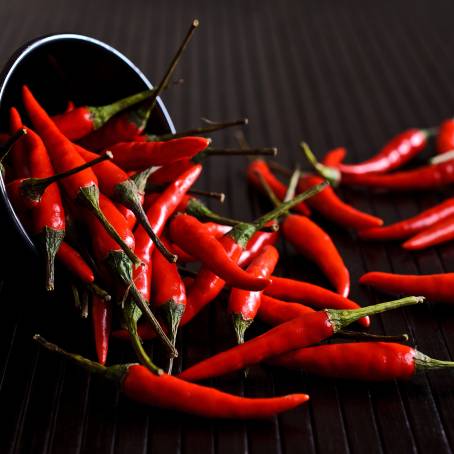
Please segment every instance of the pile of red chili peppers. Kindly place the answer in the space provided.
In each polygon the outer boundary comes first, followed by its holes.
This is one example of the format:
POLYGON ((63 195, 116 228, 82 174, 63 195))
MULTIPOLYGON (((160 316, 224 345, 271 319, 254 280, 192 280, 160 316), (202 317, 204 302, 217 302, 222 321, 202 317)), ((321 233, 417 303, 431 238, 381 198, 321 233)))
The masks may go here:
POLYGON ((55 287, 54 260, 69 272, 73 295, 84 316, 91 318, 97 362, 66 351, 36 335, 35 340, 51 351, 62 354, 79 365, 117 382, 128 396, 143 403, 218 418, 265 418, 297 406, 310 399, 305 393, 269 398, 249 398, 230 395, 211 388, 190 383, 264 363, 332 377, 372 380, 409 379, 416 371, 454 367, 453 363, 430 358, 408 346, 396 343, 396 336, 382 336, 343 329, 354 322, 367 329, 374 314, 428 301, 454 303, 454 273, 426 276, 402 276, 376 272, 365 274, 359 282, 404 298, 365 308, 349 298, 350 274, 333 240, 311 217, 312 211, 367 240, 405 239, 405 249, 422 249, 454 238, 454 199, 450 198, 419 215, 386 227, 381 219, 347 204, 335 193, 335 183, 400 191, 435 188, 454 183, 454 120, 446 120, 437 131, 412 129, 395 136, 375 157, 358 164, 344 164, 345 148, 331 150, 319 164, 306 144, 301 145, 317 171, 310 174, 290 171, 277 164, 260 158, 250 161, 246 172, 249 183, 270 198, 275 208, 253 221, 229 219, 208 209, 195 195, 213 195, 193 188, 203 169, 203 161, 214 155, 275 154, 275 149, 249 149, 243 140, 238 150, 218 150, 205 135, 222 128, 246 124, 246 120, 219 123, 163 136, 148 134, 154 127, 148 122, 158 96, 168 87, 176 66, 199 23, 194 21, 157 88, 137 93, 104 106, 76 106, 69 100, 66 112, 46 112, 46 99, 39 99, 28 86, 22 88, 22 104, 10 109, 9 134, 2 135, 1 169, 11 203, 42 256, 46 287, 50 292, 55 287), (222 293, 228 292, 227 309, 238 344, 182 371, 177 377, 171 375, 178 331, 222 293), (279 237, 324 273, 330 289, 273 274, 280 258, 276 244, 279 237), (140 363, 106 366, 111 337, 129 340, 140 363), (444 159, 412 170, 398 170, 423 150, 433 134, 437 134, 437 150, 444 159), (166 364, 155 365, 145 342, 157 338, 167 351, 166 364), (252 339, 247 330, 256 318, 271 329, 252 339), (339 336, 363 342, 325 343, 339 336), (199 263, 198 272, 189 271, 189 263, 199 263), (290 178, 288 185, 274 173, 290 178), (31 124, 21 122, 25 113, 31 124))

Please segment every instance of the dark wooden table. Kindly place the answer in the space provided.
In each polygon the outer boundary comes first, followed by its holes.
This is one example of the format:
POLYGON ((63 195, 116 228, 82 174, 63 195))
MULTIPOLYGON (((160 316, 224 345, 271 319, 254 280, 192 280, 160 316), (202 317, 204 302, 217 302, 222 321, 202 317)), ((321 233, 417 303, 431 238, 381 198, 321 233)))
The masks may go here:
MULTIPOLYGON (((178 130, 197 125, 201 116, 217 120, 248 116, 251 122, 245 134, 252 145, 278 145, 280 162, 289 166, 302 161, 296 144, 303 137, 319 155, 334 146, 346 145, 352 162, 369 156, 392 135, 410 126, 432 126, 454 113, 454 39, 452 2, 402 1, 398 2, 332 1, 206 1, 86 0, 75 2, 58 0, 18 1, 1 3, 0 59, 4 61, 20 44, 43 33, 70 31, 97 37, 115 46, 133 60, 154 81, 158 79, 193 17, 198 17, 202 24, 178 71, 186 83, 170 90, 163 97, 178 130)), ((113 386, 32 345, 31 336, 37 330, 73 349, 93 356, 89 322, 76 319, 67 294, 49 298, 39 291, 35 276, 21 276, 17 269, 17 279, 7 278, 3 285, 0 339, 0 452, 47 453, 287 453, 366 453, 451 452, 454 441, 454 376, 451 371, 422 375, 407 383, 366 384, 309 377, 302 373, 255 367, 245 379, 239 374, 211 382, 220 389, 252 396, 304 392, 311 394, 310 404, 266 422, 211 421, 142 407, 121 397, 113 386)), ((370 244, 319 219, 320 223, 333 236, 352 274, 352 298, 366 305, 385 298, 357 285, 358 278, 368 269, 406 273, 454 271, 454 247, 449 245, 414 254, 403 252, 397 244, 370 244)), ((429 305, 373 318, 374 332, 395 333, 407 332, 421 351, 438 358, 452 360, 454 344, 454 315, 451 308, 429 305)), ((269 206, 248 188, 243 174, 246 160, 217 158, 209 161, 198 188, 224 191, 229 195, 223 210, 231 216, 250 218, 269 206)), ((185 367, 235 342, 221 298, 180 333, 179 345, 183 358, 176 368, 185 367)), ((391 195, 342 190, 342 197, 356 206, 382 217, 388 223, 410 216, 444 198, 449 192, 391 195)), ((325 283, 314 268, 283 245, 279 273, 325 283)), ((111 362, 130 359, 128 348, 112 344, 111 362)), ((215 136, 218 145, 236 145, 229 131, 215 136)), ((251 329, 251 334, 261 331, 260 326, 251 329)), ((9 248, 5 238, 1 247, 9 248)))

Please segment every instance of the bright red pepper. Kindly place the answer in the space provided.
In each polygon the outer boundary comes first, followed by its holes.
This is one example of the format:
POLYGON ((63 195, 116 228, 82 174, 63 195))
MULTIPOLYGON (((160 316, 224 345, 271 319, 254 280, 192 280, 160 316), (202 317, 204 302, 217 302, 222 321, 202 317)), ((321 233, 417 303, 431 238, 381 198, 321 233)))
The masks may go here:
POLYGON ((407 238, 436 224, 454 215, 454 198, 449 198, 443 202, 429 209, 422 212, 415 216, 390 225, 378 228, 366 229, 358 233, 361 238, 372 240, 390 240, 407 238))
MULTIPOLYGON (((31 176, 28 164, 28 157, 31 145, 29 138, 25 137, 24 140, 19 141, 14 147, 14 151, 11 155, 11 161, 13 172, 13 179, 28 178, 31 176)), ((22 120, 16 108, 10 108, 10 133, 13 134, 23 126, 22 120)))
POLYGON ((359 283, 370 286, 384 292, 394 294, 416 294, 424 296, 430 301, 446 303, 450 304, 454 303, 454 273, 448 273, 428 275, 406 275, 378 272, 369 272, 360 277, 359 283))
POLYGON ((331 166, 336 167, 341 163, 342 163, 346 156, 347 152, 347 150, 343 147, 338 147, 327 152, 323 158, 322 163, 327 166, 331 166))
POLYGON ((94 275, 91 269, 79 253, 67 243, 63 241, 60 246, 56 255, 56 258, 70 271, 77 277, 84 282, 89 284, 94 282, 94 275))
POLYGON ((240 257, 238 261, 238 265, 242 267, 248 266, 251 261, 256 257, 265 246, 270 245, 275 245, 280 235, 279 231, 269 232, 265 232, 259 231, 254 234, 249 241, 246 248, 242 252, 240 257))
POLYGON ((278 355, 310 345, 317 343, 331 336, 346 326, 363 317, 404 306, 423 302, 424 298, 414 297, 409 297, 404 299, 353 310, 343 310, 339 311, 331 309, 306 314, 277 326, 257 337, 218 354, 199 363, 182 372, 178 377, 190 381, 197 381, 229 373, 261 362, 278 355))
POLYGON ((100 364, 105 365, 107 358, 110 332, 111 328, 112 310, 110 301, 107 301, 97 295, 93 294, 91 303, 92 311, 92 321, 97 357, 100 364))
POLYGON ((269 325, 274 326, 281 324, 298 317, 314 311, 314 309, 299 303, 283 301, 271 297, 263 293, 257 316, 260 320, 269 325))
POLYGON ((420 250, 437 245, 445 243, 454 239, 454 214, 449 217, 440 221, 429 227, 421 231, 416 235, 407 240, 402 246, 406 249, 411 250, 420 250))
POLYGON ((454 150, 454 119, 450 118, 442 122, 439 128, 438 133, 436 139, 436 153, 441 154, 454 150))
MULTIPOLYGON (((243 290, 236 288, 232 288, 228 302, 228 312, 232 315, 235 332, 237 337, 238 343, 244 343, 244 333, 253 321, 261 304, 262 292, 258 291, 253 291, 243 290)), ((271 275, 278 261, 279 255, 277 249, 273 246, 265 246, 262 251, 250 264, 246 269, 248 273, 254 276, 268 279, 271 275)))
POLYGON ((181 411, 209 418, 230 418, 241 419, 268 418, 278 413, 292 409, 302 404, 308 400, 309 396, 302 394, 294 394, 272 398, 248 398, 231 395, 211 388, 185 382, 168 374, 158 376, 151 373, 145 368, 137 364, 121 365, 106 367, 77 355, 69 353, 48 342, 39 335, 35 335, 33 339, 46 348, 63 355, 72 361, 90 371, 101 375, 120 384, 122 390, 127 396, 136 401, 145 404, 168 409, 181 411))
POLYGON ((193 162, 189 160, 180 160, 172 163, 164 165, 149 176, 148 181, 150 185, 160 186, 171 183, 176 179, 183 173, 194 166, 193 162))

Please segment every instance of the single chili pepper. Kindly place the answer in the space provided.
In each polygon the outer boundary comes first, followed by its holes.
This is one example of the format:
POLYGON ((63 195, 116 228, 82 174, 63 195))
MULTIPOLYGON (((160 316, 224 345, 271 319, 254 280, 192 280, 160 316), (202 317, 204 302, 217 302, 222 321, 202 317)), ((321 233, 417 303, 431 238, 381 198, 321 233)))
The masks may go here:
MULTIPOLYGON (((20 178, 26 178, 30 177, 30 170, 28 164, 28 158, 30 146, 29 142, 26 137, 25 140, 22 140, 16 143, 13 154, 11 152, 11 162, 13 171, 11 176, 15 179, 20 178)), ((24 127, 21 117, 16 108, 12 107, 9 112, 9 131, 11 135, 16 133, 20 129, 24 127)))
POLYGON ((329 344, 299 349, 269 360, 270 364, 291 368, 302 368, 307 372, 314 374, 328 377, 369 381, 404 380, 410 379, 415 373, 454 367, 454 362, 433 359, 409 346, 395 343, 375 342, 329 344))
MULTIPOLYGON (((246 330, 253 322, 261 303, 262 292, 242 290, 234 287, 231 291, 228 302, 228 310, 232 317, 235 331, 238 343, 244 343, 244 335, 246 330)), ((272 246, 266 246, 262 251, 250 264, 245 270, 253 276, 259 276, 266 279, 270 277, 278 261, 279 255, 277 249, 272 246)))
MULTIPOLYGON (((25 106, 28 114, 32 122, 43 141, 49 154, 53 166, 58 173, 65 172, 86 163, 75 150, 73 145, 59 130, 33 96, 29 89, 23 85, 22 93, 25 106)), ((119 244, 126 254, 135 264, 140 264, 137 258, 130 249, 122 240, 100 209, 99 204, 99 191, 97 179, 94 173, 90 168, 62 180, 62 186, 69 199, 83 204, 90 209, 112 238, 119 244)))
MULTIPOLYGON (((178 327, 186 305, 186 290, 176 264, 167 262, 158 250, 154 250, 152 257, 152 262, 153 276, 152 281, 153 303, 155 310, 159 311, 165 323, 171 342, 175 345, 178 327)), ((173 360, 171 357, 169 367, 169 373, 172 371, 173 360)))
POLYGON ((179 160, 171 164, 165 165, 161 167, 151 174, 148 179, 148 184, 155 186, 160 186, 169 184, 176 180, 179 176, 194 166, 193 162, 189 160, 179 160))
POLYGON ((454 159, 436 164, 425 165, 412 170, 396 172, 391 174, 384 175, 376 174, 342 174, 336 169, 319 164, 315 157, 305 143, 301 145, 307 157, 318 173, 335 185, 342 184, 366 187, 396 191, 421 190, 434 189, 454 183, 454 159))
POLYGON ((19 128, 13 135, 9 136, 8 140, 0 145, 0 174, 4 180, 5 176, 5 168, 3 162, 6 157, 9 153, 13 147, 17 146, 18 141, 25 135, 27 135, 27 129, 23 128, 19 128))
POLYGON ((438 129, 438 133, 436 139, 436 153, 441 154, 454 150, 454 119, 450 118, 443 121, 438 129))
POLYGON ((166 71, 165 75, 158 85, 152 92, 151 96, 139 106, 139 108, 132 111, 128 111, 114 117, 102 127, 85 137, 82 141, 83 146, 89 149, 97 150, 110 147, 117 143, 129 141, 142 134, 148 122, 149 117, 155 106, 157 99, 168 86, 179 61, 191 38, 194 31, 199 25, 199 20, 193 20, 189 30, 166 71))
POLYGON ((359 283, 370 286, 384 292, 395 294, 409 294, 418 293, 426 297, 429 301, 445 303, 454 303, 454 273, 447 273, 428 275, 404 275, 380 272, 369 272, 360 277, 359 283))
POLYGON ((64 240, 60 245, 60 246, 57 252, 56 257, 65 267, 81 280, 84 282, 89 284, 94 282, 94 275, 92 270, 79 253, 67 243, 64 240))
POLYGON ((114 162, 124 170, 143 170, 152 166, 158 166, 170 164, 176 161, 189 159, 206 149, 212 140, 202 137, 192 136, 194 137, 185 137, 162 142, 123 142, 112 145, 110 148, 114 155, 114 162))
POLYGON ((110 104, 102 106, 87 106, 75 107, 68 111, 62 114, 52 116, 52 119, 63 134, 70 140, 77 140, 82 138, 92 132, 98 129, 109 121, 116 114, 152 96, 153 90, 146 90, 116 101, 110 104))
POLYGON ((454 215, 454 198, 449 198, 443 202, 429 209, 422 212, 415 216, 387 226, 363 230, 359 232, 359 237, 370 240, 390 240, 408 238, 417 233, 425 230, 436 224, 449 218, 454 215))
MULTIPOLYGON (((248 182, 260 191, 264 192, 264 190, 258 175, 262 175, 264 179, 272 189, 280 201, 284 200, 287 188, 280 180, 279 181, 270 170, 265 161, 256 159, 250 163, 247 169, 247 176, 248 182)), ((297 212, 306 216, 310 214, 310 211, 305 202, 293 208, 297 212)))
POLYGON ((69 353, 50 343, 40 336, 36 334, 33 339, 49 350, 60 354, 80 366, 93 373, 101 375, 120 384, 122 391, 130 398, 143 404, 185 412, 211 418, 227 418, 244 419, 267 418, 281 412, 289 410, 305 402, 310 398, 305 394, 293 394, 280 397, 268 398, 248 398, 236 396, 219 391, 215 389, 185 382, 168 374, 157 376, 151 373, 145 368, 137 364, 129 364, 106 367, 75 354, 69 353))
POLYGON ((92 322, 96 349, 98 361, 102 366, 106 363, 108 351, 111 326, 112 312, 111 304, 104 299, 93 293, 91 302, 92 314, 92 322))
POLYGON ((347 150, 343 147, 338 147, 327 152, 323 158, 322 163, 327 166, 332 166, 336 167, 340 164, 342 163, 346 156, 347 152, 347 150))
POLYGON ((244 343, 206 359, 182 372, 178 377, 190 381, 196 381, 229 373, 261 362, 284 353, 317 343, 331 336, 353 322, 364 317, 405 306, 421 303, 425 301, 423 297, 408 297, 403 299, 352 310, 343 310, 339 311, 331 309, 307 314, 279 325, 265 333, 244 343))
POLYGON ((264 289, 269 283, 268 279, 259 276, 255 276, 241 269, 234 261, 230 259, 221 243, 207 233, 203 225, 195 218, 186 214, 178 214, 170 223, 169 231, 171 240, 178 245, 184 250, 202 262, 203 266, 210 270, 233 287, 242 289, 259 291, 264 289))
MULTIPOLYGON (((98 181, 100 190, 111 199, 123 205, 134 213, 135 217, 144 228, 161 253, 168 260, 172 262, 176 262, 176 256, 172 254, 167 250, 151 227, 145 212, 142 206, 142 201, 138 189, 134 181, 130 179, 126 173, 112 162, 104 161, 92 167, 98 181)), ((96 157, 97 155, 76 145, 76 150, 84 160, 89 161, 96 157)))
POLYGON ((403 248, 410 250, 420 250, 437 245, 445 243, 454 239, 454 215, 453 215, 423 230, 403 243, 403 248))
MULTIPOLYGON (((271 276, 272 283, 265 289, 265 294, 276 298, 293 301, 300 301, 306 304, 312 305, 319 308, 348 309, 360 308, 358 304, 347 298, 324 288, 309 283, 281 277, 271 276)), ((359 320, 361 324, 367 328, 370 324, 369 318, 359 320)))

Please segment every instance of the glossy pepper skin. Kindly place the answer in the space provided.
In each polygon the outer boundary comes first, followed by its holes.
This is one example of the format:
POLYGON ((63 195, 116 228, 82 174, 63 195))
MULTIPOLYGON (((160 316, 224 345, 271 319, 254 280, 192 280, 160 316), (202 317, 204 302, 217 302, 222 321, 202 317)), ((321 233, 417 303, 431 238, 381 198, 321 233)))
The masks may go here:
POLYGON ((79 253, 67 243, 63 241, 60 246, 58 251, 56 257, 66 268, 83 282, 89 284, 94 282, 94 275, 92 270, 79 253))
POLYGON ((449 217, 440 221, 429 227, 421 231, 416 235, 407 240, 402 246, 408 250, 420 250, 450 241, 454 239, 454 214, 449 217))
POLYGON ((452 304, 454 303, 454 273, 449 273, 426 275, 406 275, 378 272, 370 272, 363 275, 359 281, 362 284, 367 285, 384 292, 392 294, 401 294, 405 295, 412 294, 419 294, 426 297, 429 301, 452 304))
POLYGON ((311 312, 315 312, 314 309, 299 303, 283 301, 271 297, 267 295, 263 294, 257 315, 258 318, 265 323, 271 326, 275 326, 311 312))
MULTIPOLYGON (((260 173, 278 198, 282 201, 285 197, 288 187, 275 177, 264 160, 256 159, 250 163, 247 169, 247 178, 249 183, 254 187, 263 193, 263 187, 260 180, 256 173, 260 173)), ((311 212, 304 201, 293 208, 293 210, 303 215, 308 216, 311 212)))
POLYGON ((359 318, 402 306, 421 303, 425 299, 414 297, 348 311, 326 310, 307 314, 279 325, 259 336, 209 358, 197 364, 182 372, 178 377, 190 381, 196 381, 229 373, 258 363, 287 352, 317 343, 331 336, 341 329, 359 318))
MULTIPOLYGON (((339 198, 331 187, 327 187, 325 190, 316 195, 307 202, 310 207, 318 212, 325 218, 346 229, 352 229, 356 231, 369 228, 378 227, 383 224, 383 220, 367 213, 360 211, 344 202, 339 198)), ((303 177, 299 180, 298 189, 300 193, 312 186, 320 183, 324 180, 320 176, 312 175, 303 177)))
POLYGON ((184 214, 178 214, 171 222, 169 231, 171 240, 181 247, 184 250, 202 262, 204 266, 233 287, 249 290, 259 291, 264 289, 269 284, 269 280, 260 276, 254 276, 244 271, 237 265, 237 261, 231 260, 223 246, 218 240, 207 233, 202 223, 192 216, 184 214))
POLYGON ((438 154, 442 154, 452 150, 454 150, 454 119, 450 118, 442 122, 439 128, 438 133, 436 139, 436 151, 438 154))
POLYGON ((212 139, 194 136, 195 137, 185 137, 162 142, 131 142, 117 143, 109 148, 112 152, 114 156, 113 161, 124 170, 143 170, 152 166, 158 166, 170 164, 176 161, 189 159, 207 148, 212 139))
POLYGON ((194 163, 190 160, 179 160, 169 164, 164 165, 150 175, 148 179, 148 184, 159 186, 172 183, 176 179, 182 174, 194 166, 194 163))
MULTIPOLYGON (((281 277, 271 276, 272 283, 265 289, 265 294, 276 298, 293 301, 300 301, 304 304, 311 305, 320 308, 345 309, 352 309, 359 308, 358 304, 342 296, 331 291, 309 283, 281 277)), ((359 321, 363 326, 368 327, 370 324, 370 319, 366 318, 359 321)))
POLYGON ((301 254, 316 264, 320 268, 339 294, 344 297, 348 296, 350 288, 350 275, 336 247, 329 236, 316 224, 308 218, 298 215, 288 214, 282 222, 281 226, 282 234, 287 241, 301 254))
MULTIPOLYGON (((237 288, 233 288, 230 293, 228 304, 228 312, 232 315, 234 327, 237 337, 238 343, 244 342, 244 335, 245 331, 253 321, 261 304, 262 292, 258 291, 254 291, 242 290, 237 288)), ((263 248, 262 252, 250 263, 246 269, 248 273, 254 276, 259 276, 265 278, 269 278, 277 264, 279 258, 279 254, 277 250, 274 246, 269 245, 263 248)))
MULTIPOLYGON (((29 138, 25 137, 24 139, 16 143, 12 153, 10 153, 10 157, 13 171, 13 179, 29 178, 31 176, 27 158, 30 148, 32 145, 29 138)), ((14 134, 18 129, 23 127, 22 120, 16 108, 12 107, 10 110, 9 121, 10 119, 10 133, 14 134)))
POLYGON ((242 252, 238 261, 238 265, 242 267, 248 266, 251 261, 258 255, 263 248, 269 245, 275 245, 280 236, 280 231, 270 232, 265 232, 259 231, 254 234, 249 241, 246 248, 242 252))
POLYGON ((343 177, 348 174, 354 174, 385 173, 400 167, 417 155, 426 147, 428 135, 426 131, 418 129, 409 129, 399 134, 393 138, 373 157, 359 164, 340 164, 336 167, 341 173, 343 177))
POLYGON ((112 312, 111 303, 102 298, 97 295, 93 294, 91 303, 93 332, 94 332, 95 344, 98 362, 103 365, 106 363, 108 352, 110 331, 111 329, 112 312))
POLYGON ((449 198, 443 202, 429 209, 422 212, 415 216, 399 222, 384 227, 368 229, 359 232, 359 237, 370 240, 391 240, 407 238, 436 224, 454 215, 454 198, 449 198))

